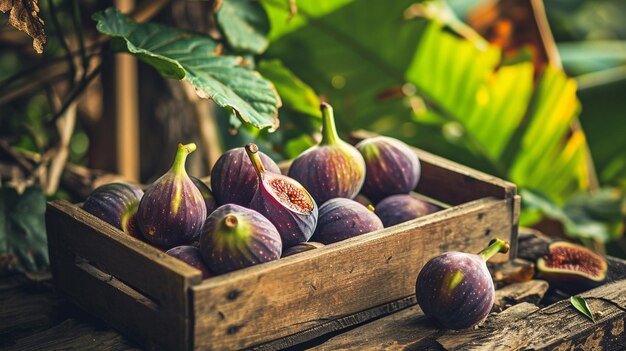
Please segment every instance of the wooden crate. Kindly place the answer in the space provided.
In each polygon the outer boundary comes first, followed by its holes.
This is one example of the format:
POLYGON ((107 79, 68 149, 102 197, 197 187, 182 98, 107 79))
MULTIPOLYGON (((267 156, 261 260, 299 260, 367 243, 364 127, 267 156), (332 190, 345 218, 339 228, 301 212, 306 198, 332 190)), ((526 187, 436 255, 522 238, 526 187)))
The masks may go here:
MULTIPOLYGON (((202 281, 199 271, 147 244, 128 236, 73 204, 63 201, 49 202, 46 217, 52 271, 57 287, 82 308, 109 323, 123 333, 150 348, 231 350, 253 347, 266 350, 287 347, 415 304, 414 285, 418 272, 429 258, 445 251, 477 252, 496 236, 512 243, 511 257, 515 255, 519 206, 519 197, 513 184, 457 164, 423 151, 415 150, 422 162, 422 176, 416 192, 451 205, 442 211, 382 230, 359 236, 321 248, 202 281)), ((506 260, 506 255, 497 255, 493 260, 506 260)))

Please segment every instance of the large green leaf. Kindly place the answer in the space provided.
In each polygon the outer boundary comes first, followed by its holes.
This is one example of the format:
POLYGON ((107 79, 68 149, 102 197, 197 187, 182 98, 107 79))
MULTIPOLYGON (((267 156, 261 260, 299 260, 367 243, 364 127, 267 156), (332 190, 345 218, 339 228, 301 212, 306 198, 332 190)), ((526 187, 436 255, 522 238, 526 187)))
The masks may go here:
POLYGON ((97 22, 98 31, 117 39, 121 42, 126 50, 157 69, 165 77, 187 80, 208 97, 246 122, 258 128, 270 127, 275 130, 278 126, 278 109, 282 104, 272 84, 255 71, 251 69, 240 56, 220 55, 221 48, 217 43, 207 37, 152 23, 137 24, 114 8, 110 8, 102 12, 95 13, 93 17, 97 22))
POLYGON ((263 52, 267 47, 269 42, 267 36, 269 29, 269 21, 264 9, 258 1, 254 0, 228 0, 223 1, 217 13, 217 21, 225 36, 230 46, 237 51, 259 54, 263 52))
POLYGON ((549 68, 537 78, 531 61, 502 62, 500 49, 490 46, 464 28, 463 38, 449 29, 459 27, 441 4, 417 4, 411 0, 384 2, 369 0, 335 3, 329 0, 299 2, 298 15, 290 22, 286 21, 287 9, 281 2, 266 0, 265 5, 272 23, 272 42, 267 54, 281 59, 287 67, 327 98, 335 107, 339 127, 344 130, 366 128, 403 139, 412 144, 543 192, 559 204, 570 194, 589 185, 585 135, 580 130, 570 135, 570 125, 579 112, 575 82, 567 77, 561 69, 549 68), (427 13, 430 19, 422 18, 427 13))
POLYGON ((3 186, 0 190, 0 273, 15 270, 31 272, 43 269, 48 266, 46 231, 44 220, 46 201, 41 189, 33 187, 25 190, 21 195, 13 188, 3 186))

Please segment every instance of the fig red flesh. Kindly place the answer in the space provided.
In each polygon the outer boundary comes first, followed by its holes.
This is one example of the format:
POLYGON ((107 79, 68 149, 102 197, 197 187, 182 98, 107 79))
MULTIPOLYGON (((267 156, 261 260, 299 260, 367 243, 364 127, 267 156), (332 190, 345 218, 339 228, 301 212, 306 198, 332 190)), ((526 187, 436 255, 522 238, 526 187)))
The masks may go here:
MULTIPOLYGON (((257 189, 259 184, 256 172, 243 147, 239 147, 225 152, 218 160, 214 166, 211 173, 211 188, 218 205, 232 203, 247 207, 250 203, 257 189)), ((259 151, 258 154, 264 166, 269 172, 280 173, 280 170, 276 163, 267 155, 259 151)))
POLYGON ((279 231, 285 248, 292 246, 299 243, 308 241, 314 232, 318 216, 318 209, 314 200, 305 188, 295 180, 283 175, 266 171, 258 153, 258 147, 254 144, 247 144, 246 150, 257 173, 259 186, 253 197, 249 207, 259 212, 271 221, 279 231))

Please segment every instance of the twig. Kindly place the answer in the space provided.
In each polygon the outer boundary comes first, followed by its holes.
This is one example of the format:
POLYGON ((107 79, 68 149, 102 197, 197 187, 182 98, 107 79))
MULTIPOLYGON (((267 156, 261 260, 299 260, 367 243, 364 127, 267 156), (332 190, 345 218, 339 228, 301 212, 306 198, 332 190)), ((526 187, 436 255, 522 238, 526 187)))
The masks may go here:
POLYGON ((34 169, 33 165, 26 160, 13 150, 8 143, 4 140, 0 138, 0 150, 15 160, 20 167, 28 173, 33 173, 34 169))
POLYGON ((84 80, 87 74, 89 66, 89 60, 86 54, 83 32, 80 9, 79 4, 77 0, 73 0, 72 13, 72 20, 78 39, 80 57, 81 57, 82 68, 81 81, 84 80))
POLYGON ((73 102, 83 91, 96 76, 100 73, 102 68, 101 62, 85 79, 81 81, 79 85, 75 88, 62 106, 60 110, 52 116, 51 121, 55 123, 57 119, 64 114, 73 102))
POLYGON ((72 57, 72 53, 61 31, 61 27, 57 17, 54 2, 53 0, 48 0, 50 10, 50 14, 54 29, 60 43, 66 53, 66 59, 69 63, 70 71, 69 73, 71 78, 71 87, 73 87, 75 83, 74 82, 76 75, 76 69, 75 64, 72 57))
POLYGON ((46 195, 53 195, 57 190, 61 176, 69 155, 69 144, 74 130, 76 119, 77 102, 74 99, 70 104, 62 116, 58 119, 56 124, 60 137, 59 145, 50 163, 47 180, 46 195))

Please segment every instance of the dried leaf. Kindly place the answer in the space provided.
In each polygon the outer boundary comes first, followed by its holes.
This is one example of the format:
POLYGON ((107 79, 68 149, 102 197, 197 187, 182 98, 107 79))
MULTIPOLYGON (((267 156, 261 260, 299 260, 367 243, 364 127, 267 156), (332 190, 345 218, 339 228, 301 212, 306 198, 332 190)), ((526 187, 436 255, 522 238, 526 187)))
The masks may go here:
POLYGON ((9 20, 9 24, 17 29, 26 33, 33 38, 33 46, 36 52, 40 54, 43 53, 43 48, 46 42, 46 37, 44 29, 44 21, 38 16, 39 8, 36 0, 0 0, 0 11, 4 13, 10 10, 9 20))
POLYGON ((572 296, 571 298, 570 296, 570 301, 573 306, 573 307, 593 321, 595 324, 595 321, 593 317, 593 315, 586 301, 584 298, 576 296, 572 296))

